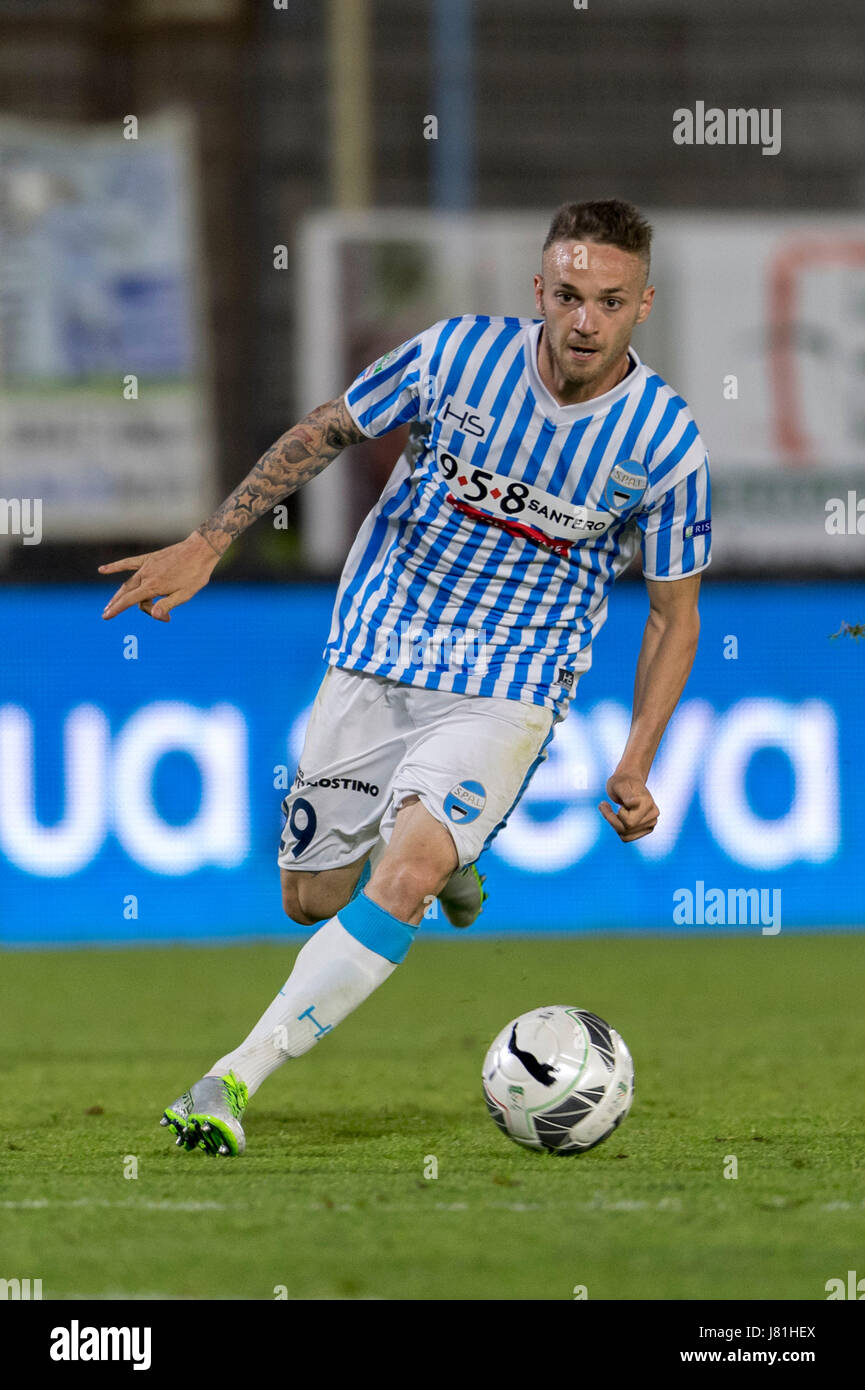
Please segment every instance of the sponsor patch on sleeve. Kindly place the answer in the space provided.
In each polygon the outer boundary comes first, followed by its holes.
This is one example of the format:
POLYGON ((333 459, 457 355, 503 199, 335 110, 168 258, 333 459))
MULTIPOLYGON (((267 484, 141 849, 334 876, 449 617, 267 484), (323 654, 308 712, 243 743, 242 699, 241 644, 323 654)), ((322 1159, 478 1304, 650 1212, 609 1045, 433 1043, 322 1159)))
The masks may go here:
POLYGON ((381 371, 387 364, 395 358, 398 350, 394 349, 389 352, 367 367, 363 374, 361 379, 365 380, 381 371))

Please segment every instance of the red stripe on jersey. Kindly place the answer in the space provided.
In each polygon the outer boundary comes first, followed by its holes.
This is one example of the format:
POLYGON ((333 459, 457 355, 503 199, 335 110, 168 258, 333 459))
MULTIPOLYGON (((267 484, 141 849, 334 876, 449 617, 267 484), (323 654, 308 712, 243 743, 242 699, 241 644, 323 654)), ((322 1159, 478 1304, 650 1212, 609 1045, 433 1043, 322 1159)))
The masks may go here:
POLYGON ((508 534, 530 540, 535 544, 551 551, 561 557, 567 558, 575 541, 550 537, 538 528, 509 519, 496 517, 478 509, 449 493, 445 499, 451 506, 473 519, 506 531, 508 534))

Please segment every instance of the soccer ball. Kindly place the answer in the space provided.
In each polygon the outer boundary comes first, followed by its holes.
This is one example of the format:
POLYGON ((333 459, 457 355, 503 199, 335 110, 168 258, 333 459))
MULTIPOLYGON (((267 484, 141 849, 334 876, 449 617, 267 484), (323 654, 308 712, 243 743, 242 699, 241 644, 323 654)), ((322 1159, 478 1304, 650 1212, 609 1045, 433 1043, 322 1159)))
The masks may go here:
POLYGON ((622 1038, 602 1018, 582 1008, 550 1005, 524 1014, 508 1023, 490 1046, 483 1067, 484 1095, 491 1117, 507 1136, 520 1145, 559 1154, 582 1153, 603 1141, 623 1122, 631 1107, 634 1090, 634 1073, 631 1055, 622 1038))

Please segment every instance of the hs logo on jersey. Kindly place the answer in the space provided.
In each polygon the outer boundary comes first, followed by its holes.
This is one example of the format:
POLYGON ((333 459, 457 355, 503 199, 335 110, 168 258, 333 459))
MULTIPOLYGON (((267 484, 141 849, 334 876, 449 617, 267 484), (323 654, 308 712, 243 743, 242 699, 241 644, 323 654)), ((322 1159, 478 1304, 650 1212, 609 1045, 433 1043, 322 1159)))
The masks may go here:
POLYGON ((486 438, 494 422, 490 418, 468 410, 458 406, 455 410, 452 398, 445 402, 440 418, 443 424, 450 423, 454 428, 471 437, 482 439, 486 438))

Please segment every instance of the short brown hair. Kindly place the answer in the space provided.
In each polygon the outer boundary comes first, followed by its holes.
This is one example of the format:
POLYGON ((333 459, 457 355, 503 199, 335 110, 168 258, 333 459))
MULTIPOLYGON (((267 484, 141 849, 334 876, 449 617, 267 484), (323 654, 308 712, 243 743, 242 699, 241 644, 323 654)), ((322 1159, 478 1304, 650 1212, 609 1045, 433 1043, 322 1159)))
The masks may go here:
POLYGON ((648 276, 653 228, 633 204, 616 198, 578 203, 564 203, 555 211, 543 248, 544 253, 553 243, 571 240, 613 245, 625 251, 638 255, 643 260, 648 276))

